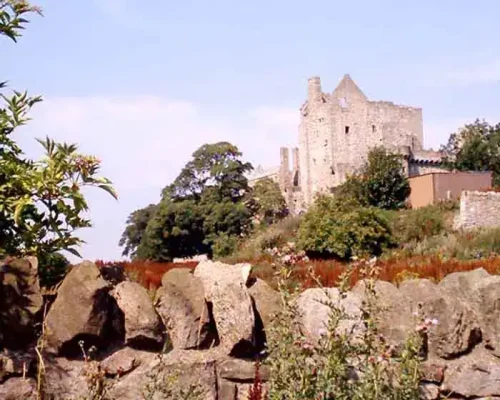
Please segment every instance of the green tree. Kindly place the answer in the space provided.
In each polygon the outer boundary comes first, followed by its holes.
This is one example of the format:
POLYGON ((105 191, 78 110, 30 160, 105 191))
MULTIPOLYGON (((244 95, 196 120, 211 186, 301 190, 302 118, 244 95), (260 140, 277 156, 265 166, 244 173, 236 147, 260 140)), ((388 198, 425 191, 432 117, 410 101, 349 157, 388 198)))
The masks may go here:
MULTIPOLYGON (((76 145, 58 143, 48 138, 37 141, 44 147, 45 157, 37 161, 27 158, 13 137, 17 129, 29 121, 28 113, 35 104, 41 101, 41 97, 30 97, 25 93, 14 91, 10 97, 0 92, 0 255, 34 255, 42 259, 62 249, 78 255, 75 247, 83 242, 74 235, 77 229, 91 226, 90 221, 82 217, 82 213, 89 209, 81 189, 86 186, 98 187, 117 197, 109 180, 98 176, 100 161, 95 157, 78 154, 76 145)), ((0 0, 0 34, 16 41, 27 22, 26 18, 27 14, 41 11, 26 1, 16 0, 0 0)), ((6 83, 0 83, 0 89, 5 89, 6 83)))
POLYGON ((500 186, 500 123, 491 126, 487 121, 477 119, 476 121, 463 127, 457 132, 451 134, 446 145, 442 146, 441 150, 445 153, 445 163, 451 169, 456 169, 462 171, 492 171, 493 175, 493 182, 495 186, 500 186))
MULTIPOLYGON (((193 155, 174 182, 163 190, 161 200, 148 222, 135 254, 137 258, 162 261, 168 261, 175 257, 186 257, 205 253, 212 254, 214 244, 217 243, 217 248, 226 250, 236 242, 237 238, 249 231, 251 225, 252 211, 247 205, 245 201, 249 188, 245 174, 252 169, 251 164, 242 161, 240 152, 235 145, 225 142, 202 145, 193 155), (227 238, 228 244, 221 243, 227 238)), ((122 243, 136 243, 130 241, 122 243)), ((129 233, 123 232, 128 237, 129 233)), ((139 231, 140 227, 135 228, 139 231)))
POLYGON ((288 208, 278 183, 269 178, 265 178, 257 182, 252 189, 252 199, 255 203, 255 210, 260 219, 267 224, 272 224, 284 218, 288 215, 288 208))
POLYGON ((351 175, 345 183, 338 188, 335 192, 341 198, 348 198, 357 202, 363 206, 372 206, 384 209, 397 209, 404 208, 407 199, 411 191, 408 179, 404 174, 402 160, 400 155, 390 152, 384 148, 380 147, 376 147, 369 152, 367 160, 358 174, 351 175))
POLYGON ((130 214, 126 221, 127 225, 123 233, 119 242, 120 246, 124 247, 122 255, 135 257, 137 248, 140 244, 148 223, 156 211, 157 206, 155 204, 151 204, 146 207, 135 211, 130 214))

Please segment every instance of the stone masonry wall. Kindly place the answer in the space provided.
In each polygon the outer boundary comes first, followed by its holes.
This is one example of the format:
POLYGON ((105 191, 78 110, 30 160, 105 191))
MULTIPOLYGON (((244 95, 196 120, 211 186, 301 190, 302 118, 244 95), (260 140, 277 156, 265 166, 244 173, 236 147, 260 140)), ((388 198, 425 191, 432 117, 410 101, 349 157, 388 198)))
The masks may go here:
POLYGON ((464 191, 461 196, 460 203, 460 211, 455 222, 455 227, 458 228, 468 229, 486 227, 500 226, 500 193, 492 192, 464 191))
POLYGON ((347 175, 356 171, 364 162, 370 149, 376 146, 398 149, 405 146, 411 151, 421 149, 423 140, 422 112, 420 108, 401 106, 388 102, 370 101, 349 76, 346 74, 332 94, 322 92, 320 78, 316 77, 310 79, 308 83, 308 98, 301 110, 301 120, 299 128, 300 170, 301 189, 305 203, 310 204, 314 199, 315 193, 328 192, 330 188, 340 185, 345 181, 347 175))

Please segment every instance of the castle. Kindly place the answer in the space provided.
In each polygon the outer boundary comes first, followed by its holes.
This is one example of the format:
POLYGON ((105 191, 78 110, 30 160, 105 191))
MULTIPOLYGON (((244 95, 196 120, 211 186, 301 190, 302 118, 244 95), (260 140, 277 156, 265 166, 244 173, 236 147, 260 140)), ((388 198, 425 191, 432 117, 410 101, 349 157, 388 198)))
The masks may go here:
POLYGON ((308 207, 317 193, 326 192, 343 183, 348 175, 353 173, 362 166, 370 149, 377 146, 382 146, 392 151, 402 154, 404 158, 404 170, 408 177, 444 170, 442 166, 442 153, 423 150, 423 120, 421 108, 398 105, 391 102, 369 100, 349 75, 345 75, 332 94, 322 92, 320 77, 309 78, 307 100, 300 109, 299 139, 298 148, 293 148, 291 153, 292 163, 291 169, 289 148, 281 148, 280 167, 265 171, 258 168, 250 178, 250 185, 266 176, 278 182, 291 211, 296 213, 308 207))

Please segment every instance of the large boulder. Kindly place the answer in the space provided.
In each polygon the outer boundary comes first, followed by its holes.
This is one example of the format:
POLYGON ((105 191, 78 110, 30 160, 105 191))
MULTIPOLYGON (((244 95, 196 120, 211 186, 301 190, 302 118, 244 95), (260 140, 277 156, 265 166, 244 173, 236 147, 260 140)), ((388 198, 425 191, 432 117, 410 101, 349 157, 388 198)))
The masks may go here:
POLYGON ((108 398, 115 399, 132 400, 146 398, 156 399, 173 398, 185 398, 185 392, 191 390, 200 395, 198 398, 205 400, 214 400, 222 398, 217 394, 217 385, 216 364, 217 354, 211 351, 174 350, 169 353, 160 355, 154 354, 142 358, 142 362, 132 371, 124 376, 111 387, 108 393, 108 398))
POLYGON ((248 283, 248 290, 252 299, 254 300, 256 309, 260 317, 265 328, 271 324, 274 316, 280 312, 281 308, 281 298, 279 292, 273 289, 264 281, 261 279, 257 278, 248 283))
POLYGON ((72 268, 60 286, 57 296, 46 317, 46 334, 47 348, 50 352, 61 353, 71 356, 81 356, 80 341, 84 342, 85 348, 92 345, 98 347, 106 345, 111 336, 113 330, 110 314, 116 307, 116 303, 109 294, 111 288, 103 278, 95 264, 87 261, 72 268))
POLYGON ((42 307, 43 301, 40 289, 38 277, 38 263, 36 257, 28 257, 20 259, 13 259, 0 261, 0 344, 4 347, 16 349, 22 348, 34 339, 34 331, 33 326, 42 307))
POLYGON ((428 345, 429 353, 445 359, 453 358, 472 350, 481 339, 481 333, 476 315, 472 308, 455 296, 452 296, 427 279, 418 279, 403 282, 400 287, 401 292, 407 297, 414 311, 422 313, 422 316, 431 320, 436 320, 436 324, 428 331, 428 345))
POLYGON ((481 268, 473 271, 453 273, 447 276, 439 283, 439 287, 451 295, 459 298, 471 306, 475 311, 478 317, 484 343, 486 348, 490 349, 495 356, 500 357, 500 276, 494 276, 481 268))
POLYGON ((414 318, 408 301, 403 293, 394 285, 385 281, 375 281, 373 288, 367 287, 366 281, 362 280, 357 283, 352 291, 366 302, 367 296, 374 296, 374 301, 375 312, 378 330, 383 336, 387 343, 397 348, 401 347, 415 328, 416 322, 414 318), (374 293, 369 292, 373 289, 374 293))
POLYGON ((187 268, 176 268, 167 272, 162 279, 162 284, 156 295, 155 306, 168 331, 170 339, 174 348, 184 349, 207 348, 218 341, 216 328, 210 317, 210 311, 206 302, 202 281, 194 276, 191 270, 187 268))
POLYGON ((475 398, 482 397, 487 398, 491 396, 500 396, 500 365, 488 363, 476 363, 468 364, 464 363, 463 365, 448 369, 442 386, 440 391, 468 398, 475 398))
POLYGON ((330 315, 333 309, 341 311, 343 315, 336 329, 339 334, 345 334, 354 339, 359 338, 364 329, 361 317, 361 308, 362 302, 360 297, 352 292, 348 292, 345 297, 341 295, 337 288, 314 288, 306 290, 300 294, 296 301, 299 321, 302 332, 310 341, 317 342, 327 332, 330 315))
POLYGON ((153 302, 146 289, 137 283, 126 281, 117 285, 111 293, 119 308, 123 312, 125 327, 125 344, 135 348, 153 349, 162 347, 164 339, 164 327, 153 305, 153 302))
POLYGON ((36 383, 34 379, 30 378, 24 379, 26 378, 18 377, 16 378, 12 378, 0 385, 0 398, 4 400, 34 400, 37 398, 36 389, 36 383))
POLYGON ((246 285, 249 277, 251 266, 247 264, 228 265, 220 262, 207 261, 199 263, 194 272, 194 276, 202 280, 206 299, 212 306, 212 311, 220 341, 221 347, 230 354, 237 356, 248 355, 255 350, 255 318, 252 301, 246 285))

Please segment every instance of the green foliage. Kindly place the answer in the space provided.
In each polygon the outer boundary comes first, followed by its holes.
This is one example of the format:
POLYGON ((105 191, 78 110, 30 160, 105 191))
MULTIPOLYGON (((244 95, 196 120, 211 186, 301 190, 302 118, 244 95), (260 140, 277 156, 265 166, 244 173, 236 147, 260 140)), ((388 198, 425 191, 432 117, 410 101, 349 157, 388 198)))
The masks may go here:
POLYGON ((396 237, 400 243, 404 244, 413 241, 421 241, 429 237, 440 234, 445 231, 445 224, 444 215, 439 206, 430 205, 426 207, 402 211, 397 215, 392 224, 394 237, 396 237))
POLYGON ((129 224, 122 236, 121 245, 128 245, 126 250, 138 258, 159 261, 169 261, 176 257, 186 257, 208 253, 224 254, 241 236, 250 232, 253 213, 245 200, 249 188, 245 173, 252 169, 251 165, 242 161, 240 152, 236 147, 226 142, 204 145, 194 152, 192 159, 188 162, 174 182, 163 190, 162 199, 150 216, 145 211, 138 210, 129 217, 129 224))
MULTIPOLYGON (((78 255, 75 247, 83 242, 74 235, 77 229, 91 226, 90 221, 80 216, 89 209, 81 189, 86 186, 98 187, 117 197, 108 179, 98 176, 100 161, 94 157, 78 154, 76 145, 55 143, 52 139, 38 140, 45 150, 45 157, 38 161, 27 159, 13 137, 17 129, 29 121, 28 113, 35 104, 41 101, 41 97, 30 97, 25 93, 14 91, 10 97, 0 92, 0 255, 34 255, 42 258, 63 249, 78 255)), ((0 34, 15 40, 20 36, 20 31, 27 22, 25 14, 41 11, 25 1, 8 0, 0 0, 0 34)), ((0 83, 0 89, 5 88, 5 84, 0 83)))
POLYGON ((358 202, 361 206, 372 206, 384 209, 400 209, 405 207, 406 200, 410 194, 410 188, 408 180, 404 174, 401 156, 397 154, 390 153, 384 148, 378 147, 373 149, 369 152, 367 161, 363 166, 360 172, 349 177, 344 184, 334 191, 337 196, 341 198, 358 202))
POLYGON ((213 241, 212 248, 213 256, 217 258, 226 257, 234 253, 238 245, 238 238, 234 236, 231 236, 226 233, 222 233, 216 237, 213 241))
POLYGON ((34 12, 40 14, 42 12, 40 8, 32 5, 27 0, 0 0, 0 35, 4 35, 16 42, 17 38, 21 36, 21 32, 29 21, 26 18, 27 15, 34 12))
POLYGON ((448 142, 441 150, 445 152, 446 156, 445 161, 449 168, 464 171, 493 171, 493 182, 495 186, 500 186, 500 123, 491 126, 487 121, 477 119, 473 124, 467 124, 457 132, 450 135, 448 142))
POLYGON ((279 186, 276 182, 269 178, 265 178, 258 181, 254 186, 252 192, 252 198, 255 203, 256 209, 256 214, 260 220, 269 225, 275 223, 288 215, 288 209, 286 203, 279 186))
POLYGON ((383 249, 393 244, 389 222, 382 211, 372 207, 355 207, 344 204, 329 196, 324 195, 318 197, 315 202, 304 216, 298 232, 298 243, 301 248, 312 255, 324 257, 333 257, 341 259, 349 259, 353 256, 370 255, 379 255, 383 249))
POLYGON ((70 265, 69 261, 65 256, 59 253, 44 253, 38 258, 39 264, 39 275, 40 285, 46 287, 52 287, 56 285, 62 281, 67 272, 70 265))
POLYGON ((130 214, 126 221, 127 225, 120 239, 119 245, 124 247, 122 254, 124 256, 132 255, 130 256, 135 257, 137 248, 140 244, 148 223, 156 211, 156 204, 151 204, 146 207, 135 211, 130 214))
POLYGON ((482 229, 470 232, 446 232, 433 236, 427 237, 420 241, 409 242, 403 245, 400 251, 401 255, 409 257, 422 255, 429 256, 436 255, 442 258, 450 259, 451 258, 463 260, 483 259, 488 257, 500 255, 500 228, 490 228, 488 229, 482 229))
MULTIPOLYGON (((283 307, 269 330, 268 342, 270 375, 268 400, 297 400, 316 399, 335 400, 339 399, 350 400, 418 400, 421 359, 419 355, 423 342, 421 335, 417 332, 410 334, 399 352, 392 352, 378 330, 377 317, 376 293, 374 289, 374 267, 365 268, 360 264, 359 269, 369 278, 364 281, 365 295, 362 305, 360 326, 366 327, 362 333, 354 334, 341 328, 341 322, 352 319, 339 301, 330 297, 325 289, 325 304, 329 309, 329 318, 319 341, 313 342, 302 334, 297 318, 299 311, 295 301, 299 291, 292 292, 288 290, 291 271, 283 267, 278 285, 282 299, 283 307)), ((345 298, 349 274, 349 269, 339 283, 340 299, 345 298)))

